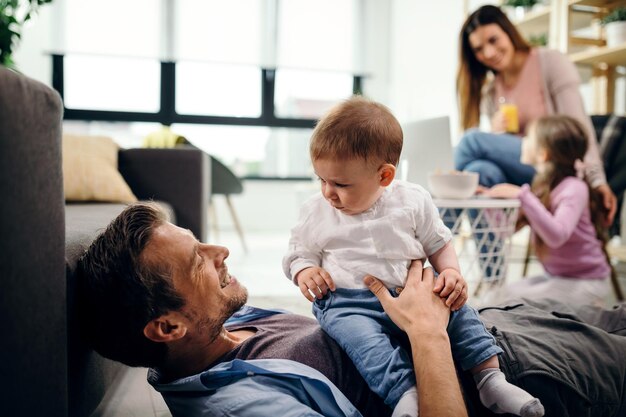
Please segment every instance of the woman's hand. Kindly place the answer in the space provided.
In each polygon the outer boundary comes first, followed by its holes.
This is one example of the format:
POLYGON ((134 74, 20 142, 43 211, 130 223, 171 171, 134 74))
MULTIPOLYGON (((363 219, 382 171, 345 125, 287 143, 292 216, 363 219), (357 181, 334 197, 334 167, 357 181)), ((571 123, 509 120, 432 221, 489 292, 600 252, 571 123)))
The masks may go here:
POLYGON ((596 190, 602 195, 604 207, 605 207, 607 211, 606 226, 610 226, 613 222, 616 213, 617 207, 617 199, 609 186, 605 183, 597 187, 596 190))
POLYGON ((504 113, 498 110, 494 114, 491 119, 491 129, 492 133, 505 133, 507 128, 507 121, 506 117, 504 113))
POLYGON ((450 310, 439 295, 433 292, 435 279, 433 270, 429 268, 423 269, 422 261, 412 261, 405 287, 398 297, 393 297, 385 286, 377 278, 370 276, 365 277, 364 282, 380 301, 385 311, 394 323, 409 335, 426 333, 433 334, 445 332, 449 318, 450 310))
POLYGON ((521 190, 521 187, 511 184, 498 184, 490 188, 482 191, 482 194, 486 195, 492 198, 513 199, 518 198, 521 190))

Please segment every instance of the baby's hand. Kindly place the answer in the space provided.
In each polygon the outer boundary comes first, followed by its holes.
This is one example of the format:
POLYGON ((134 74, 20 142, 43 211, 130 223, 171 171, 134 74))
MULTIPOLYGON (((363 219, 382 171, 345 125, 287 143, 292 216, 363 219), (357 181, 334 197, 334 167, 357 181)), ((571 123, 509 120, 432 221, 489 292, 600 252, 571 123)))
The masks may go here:
POLYGON ((320 299, 327 294, 328 290, 335 291, 335 286, 333 281, 329 274, 325 270, 320 267, 309 267, 299 272, 296 276, 296 281, 302 293, 309 301, 313 302, 316 297, 320 299))
POLYGON ((453 312, 459 309, 464 305, 468 298, 467 285, 464 279, 458 271, 452 268, 448 268, 441 271, 435 282, 435 285, 433 289, 434 292, 439 294, 441 298, 447 298, 445 303, 453 312))

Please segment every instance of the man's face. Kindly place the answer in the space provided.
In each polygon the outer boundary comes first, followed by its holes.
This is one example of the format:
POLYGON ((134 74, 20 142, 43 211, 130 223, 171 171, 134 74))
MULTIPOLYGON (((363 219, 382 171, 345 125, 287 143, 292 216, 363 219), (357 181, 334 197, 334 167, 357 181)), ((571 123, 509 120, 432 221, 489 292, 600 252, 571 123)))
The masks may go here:
POLYGON ((186 301, 182 311, 191 322, 191 328, 195 327, 199 334, 208 334, 210 338, 218 335, 224 322, 247 301, 247 290, 232 276, 228 273, 228 269, 224 261, 229 256, 228 248, 200 243, 189 230, 183 229, 170 223, 166 223, 156 228, 142 255, 145 261, 149 263, 166 263, 171 268, 175 290, 186 301))
POLYGON ((379 171, 362 159, 339 160, 327 158, 319 158, 312 162, 316 174, 320 180, 322 193, 331 206, 345 214, 350 215, 360 214, 371 207, 380 196, 384 188, 381 184, 381 176, 379 171))

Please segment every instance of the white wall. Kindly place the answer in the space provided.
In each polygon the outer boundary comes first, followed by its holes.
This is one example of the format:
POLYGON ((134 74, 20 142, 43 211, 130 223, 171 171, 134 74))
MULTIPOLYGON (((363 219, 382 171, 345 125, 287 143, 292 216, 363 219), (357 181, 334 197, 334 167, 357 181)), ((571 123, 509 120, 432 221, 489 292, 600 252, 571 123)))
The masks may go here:
POLYGON ((451 126, 456 127, 458 123, 455 92, 455 80, 457 57, 457 32, 464 17, 462 3, 457 0, 442 0, 435 2, 427 0, 393 0, 390 47, 390 105, 401 122, 444 115, 451 116, 451 126))
MULTIPOLYGON (((230 196, 244 232, 254 231, 271 232, 288 232, 297 222, 300 207, 307 198, 319 190, 318 183, 311 181, 272 181, 250 180, 244 182, 244 192, 239 195, 230 196)), ((233 230, 234 226, 231 215, 225 201, 224 196, 214 196, 213 200, 217 217, 218 226, 220 230, 233 230)), ((213 230, 208 230, 211 235, 213 230)))

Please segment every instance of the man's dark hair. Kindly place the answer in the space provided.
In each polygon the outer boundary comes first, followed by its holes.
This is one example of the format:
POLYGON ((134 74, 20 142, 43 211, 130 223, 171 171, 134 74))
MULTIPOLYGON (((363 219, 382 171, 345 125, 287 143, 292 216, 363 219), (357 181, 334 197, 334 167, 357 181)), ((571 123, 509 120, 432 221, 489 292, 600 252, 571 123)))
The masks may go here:
POLYGON ((166 265, 159 266, 151 265, 141 260, 142 252, 150 240, 155 229, 167 222, 167 216, 154 204, 139 203, 128 206, 95 240, 78 261, 76 277, 77 281, 77 317, 81 335, 92 348, 105 357, 133 366, 158 367, 164 362, 167 354, 166 344, 153 342, 144 336, 143 329, 148 322, 170 311, 180 310, 185 302, 175 290, 171 272, 166 265))

